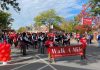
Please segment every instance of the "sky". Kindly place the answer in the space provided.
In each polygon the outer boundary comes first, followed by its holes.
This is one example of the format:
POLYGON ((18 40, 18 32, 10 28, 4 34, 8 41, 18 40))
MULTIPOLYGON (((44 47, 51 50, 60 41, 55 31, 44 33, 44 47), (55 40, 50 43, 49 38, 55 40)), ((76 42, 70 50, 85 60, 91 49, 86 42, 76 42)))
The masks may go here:
POLYGON ((74 17, 75 16, 81 11, 82 7, 82 6, 85 2, 86 4, 88 0, 17 0, 17 1, 19 4, 19 6, 21 9, 20 13, 17 13, 13 8, 9 8, 11 9, 7 12, 10 12, 12 14, 12 18, 14 18, 14 21, 12 25, 12 29, 15 29, 16 30, 20 28, 20 27, 27 26, 33 24, 34 24, 34 17, 36 17, 40 13, 44 11, 46 11, 50 9, 54 9, 58 15, 64 17, 66 19, 73 19, 74 17))

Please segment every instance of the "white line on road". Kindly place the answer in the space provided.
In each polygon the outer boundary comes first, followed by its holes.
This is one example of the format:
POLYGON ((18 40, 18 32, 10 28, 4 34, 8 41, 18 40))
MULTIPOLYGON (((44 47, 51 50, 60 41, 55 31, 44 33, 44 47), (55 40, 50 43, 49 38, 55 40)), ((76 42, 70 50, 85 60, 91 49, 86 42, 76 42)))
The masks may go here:
POLYGON ((12 70, 16 70, 26 66, 31 64, 34 63, 35 63, 41 60, 42 59, 37 59, 39 60, 34 61, 31 63, 25 64, 15 68, 11 69, 12 70))
POLYGON ((25 64, 18 67, 16 67, 10 70, 17 70, 21 68, 31 64, 34 63, 38 62, 39 61, 43 61, 46 65, 47 63, 47 65, 40 68, 39 67, 40 70, 48 66, 52 68, 54 70, 58 70, 56 68, 51 65, 46 61, 44 60, 46 59, 43 59, 37 55, 35 56, 39 58, 39 59, 34 61, 31 63, 25 64))
POLYGON ((11 69, 12 70, 16 70, 28 65, 30 64, 24 64, 26 65, 22 65, 18 67, 11 69))
POLYGON ((58 70, 56 68, 43 59, 37 55, 35 56, 37 57, 50 67, 54 70, 58 70))
POLYGON ((49 65, 46 65, 42 67, 36 70, 41 70, 49 65))

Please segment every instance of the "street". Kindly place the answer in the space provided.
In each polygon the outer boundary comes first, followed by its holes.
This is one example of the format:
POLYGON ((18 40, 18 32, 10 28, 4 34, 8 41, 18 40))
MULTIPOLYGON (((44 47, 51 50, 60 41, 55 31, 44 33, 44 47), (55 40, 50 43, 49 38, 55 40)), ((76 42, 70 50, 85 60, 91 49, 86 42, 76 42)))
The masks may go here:
POLYGON ((100 0, 0 0, 0 70, 100 70, 100 0))
POLYGON ((100 68, 100 49, 98 46, 97 48, 95 44, 90 44, 92 45, 88 45, 87 48, 87 54, 86 52, 87 59, 85 60, 81 60, 80 56, 68 56, 55 59, 55 63, 51 63, 48 61, 47 54, 38 54, 36 49, 35 51, 34 49, 34 51, 31 49, 30 48, 28 52, 27 50, 27 54, 29 55, 26 56, 22 56, 19 52, 21 51, 18 51, 18 48, 16 53, 13 53, 13 57, 11 61, 7 63, 9 64, 7 65, 5 65, 5 66, 1 64, 0 65, 0 70, 99 70, 100 68))

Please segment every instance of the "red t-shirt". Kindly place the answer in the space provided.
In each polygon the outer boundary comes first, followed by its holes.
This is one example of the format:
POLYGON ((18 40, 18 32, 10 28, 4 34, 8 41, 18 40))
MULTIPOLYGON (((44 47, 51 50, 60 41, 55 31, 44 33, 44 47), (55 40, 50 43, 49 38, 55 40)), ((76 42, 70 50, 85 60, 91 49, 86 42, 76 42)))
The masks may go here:
POLYGON ((81 38, 80 40, 81 44, 82 42, 83 48, 86 48, 87 42, 86 38, 81 38))
POLYGON ((53 46, 53 41, 47 40, 45 43, 46 46, 49 47, 53 46))

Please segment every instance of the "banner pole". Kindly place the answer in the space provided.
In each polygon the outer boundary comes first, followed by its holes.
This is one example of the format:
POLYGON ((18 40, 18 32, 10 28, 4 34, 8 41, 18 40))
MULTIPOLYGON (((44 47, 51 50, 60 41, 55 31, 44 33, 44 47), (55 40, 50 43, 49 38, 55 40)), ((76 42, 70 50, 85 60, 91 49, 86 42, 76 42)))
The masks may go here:
POLYGON ((51 61, 50 51, 48 54, 48 59, 50 63, 51 61))
POLYGON ((83 26, 83 16, 81 20, 82 23, 81 23, 83 26))

